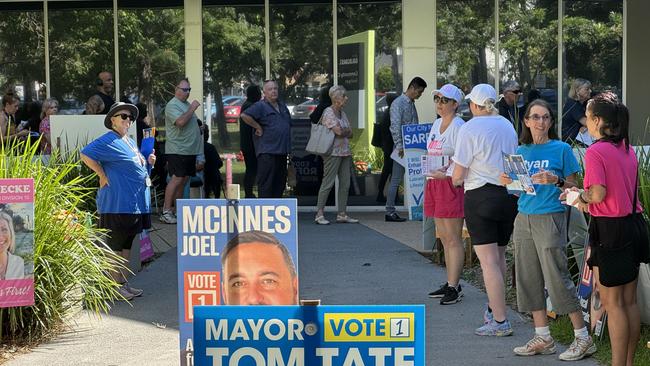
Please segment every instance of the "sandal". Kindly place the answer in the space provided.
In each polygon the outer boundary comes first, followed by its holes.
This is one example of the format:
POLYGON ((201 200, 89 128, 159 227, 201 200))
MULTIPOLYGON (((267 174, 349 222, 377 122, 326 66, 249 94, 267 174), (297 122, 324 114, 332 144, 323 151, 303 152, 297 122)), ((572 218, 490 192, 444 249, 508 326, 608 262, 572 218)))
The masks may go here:
POLYGON ((346 214, 344 215, 339 215, 341 214, 337 215, 336 222, 339 223, 359 223, 359 220, 357 219, 352 218, 346 214))
POLYGON ((325 217, 321 215, 322 216, 318 216, 315 218, 315 222, 320 225, 327 225, 331 223, 325 218, 325 217))

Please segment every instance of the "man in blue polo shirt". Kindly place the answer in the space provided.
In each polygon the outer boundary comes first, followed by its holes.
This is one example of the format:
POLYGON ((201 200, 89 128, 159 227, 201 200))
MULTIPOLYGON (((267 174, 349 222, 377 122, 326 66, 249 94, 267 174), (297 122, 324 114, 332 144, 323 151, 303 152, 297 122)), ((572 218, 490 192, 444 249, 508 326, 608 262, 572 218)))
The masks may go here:
POLYGON ((264 98, 250 107, 240 116, 245 123, 251 126, 255 130, 253 138, 258 164, 257 180, 258 184, 258 198, 281 198, 286 185, 287 173, 287 156, 290 152, 291 148, 290 134, 291 118, 288 108, 278 100, 278 84, 273 80, 266 80, 263 85, 264 98))

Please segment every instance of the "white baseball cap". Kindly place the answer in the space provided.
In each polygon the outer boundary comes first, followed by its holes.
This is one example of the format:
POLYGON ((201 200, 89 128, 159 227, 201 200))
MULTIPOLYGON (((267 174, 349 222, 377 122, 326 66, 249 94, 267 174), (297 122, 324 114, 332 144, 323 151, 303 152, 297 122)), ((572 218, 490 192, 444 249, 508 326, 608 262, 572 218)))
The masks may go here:
POLYGON ((459 88, 452 84, 445 84, 440 88, 433 91, 432 93, 434 96, 438 93, 447 98, 455 100, 459 105, 464 97, 463 92, 459 88))
POLYGON ((469 94, 464 98, 471 100, 475 104, 480 106, 484 106, 487 100, 491 99, 493 102, 497 102, 497 94, 495 88, 488 84, 476 84, 473 88, 470 94, 469 94))

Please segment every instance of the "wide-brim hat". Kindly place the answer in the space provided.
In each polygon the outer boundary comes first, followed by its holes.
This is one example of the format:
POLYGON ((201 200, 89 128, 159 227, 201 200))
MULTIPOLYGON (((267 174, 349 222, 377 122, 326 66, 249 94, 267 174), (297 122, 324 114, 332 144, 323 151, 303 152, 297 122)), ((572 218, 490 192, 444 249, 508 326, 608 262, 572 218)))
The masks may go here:
POLYGON ((128 110, 134 118, 133 123, 137 119, 139 114, 138 109, 135 105, 129 103, 119 102, 115 102, 111 107, 105 117, 104 122, 105 127, 109 129, 113 129, 112 126, 111 119, 117 111, 122 110, 128 110))

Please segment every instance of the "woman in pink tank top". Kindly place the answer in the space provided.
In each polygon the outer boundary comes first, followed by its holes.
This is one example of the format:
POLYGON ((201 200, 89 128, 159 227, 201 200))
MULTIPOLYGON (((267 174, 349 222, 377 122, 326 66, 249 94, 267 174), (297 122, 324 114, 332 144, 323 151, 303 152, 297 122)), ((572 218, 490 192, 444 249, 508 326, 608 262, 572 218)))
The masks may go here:
POLYGON ((598 141, 586 150, 585 165, 584 192, 579 195, 579 208, 590 213, 591 221, 589 229, 591 252, 588 262, 594 273, 594 285, 599 286, 602 303, 608 315, 608 327, 612 351, 612 366, 633 365, 636 346, 639 340, 640 324, 640 314, 636 299, 638 274, 640 263, 648 263, 650 259, 646 224, 637 215, 643 210, 637 198, 638 162, 634 150, 630 148, 628 132, 629 124, 629 113, 627 107, 618 101, 617 96, 609 91, 596 96, 588 102, 586 113, 588 132, 598 141))

